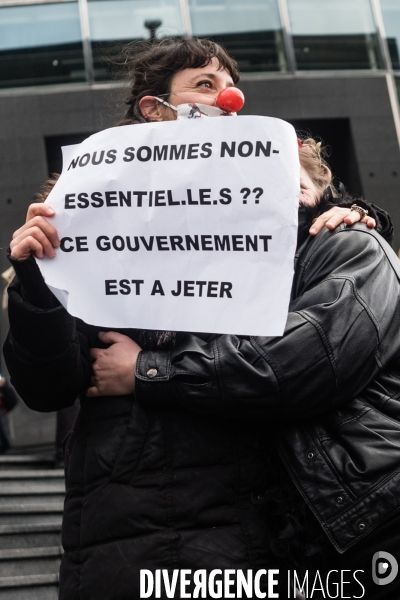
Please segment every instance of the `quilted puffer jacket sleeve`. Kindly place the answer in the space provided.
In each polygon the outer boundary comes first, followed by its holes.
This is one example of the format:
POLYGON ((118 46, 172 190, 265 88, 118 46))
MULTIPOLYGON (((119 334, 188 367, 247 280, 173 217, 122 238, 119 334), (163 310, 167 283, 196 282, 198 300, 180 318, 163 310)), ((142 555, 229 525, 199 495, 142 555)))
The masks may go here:
POLYGON ((73 405, 78 395, 88 387, 91 365, 88 342, 84 334, 77 330, 75 321, 59 303, 46 286, 35 262, 31 259, 24 261, 12 261, 18 275, 9 288, 9 301, 8 305, 10 325, 10 332, 4 346, 4 354, 12 383, 19 394, 30 408, 41 412, 53 411, 73 405))
POLYGON ((342 226, 333 232, 323 231, 316 239, 308 241, 296 267, 293 299, 283 337, 239 337, 232 335, 217 336, 212 342, 206 342, 188 333, 180 338, 173 353, 141 351, 137 364, 136 394, 140 402, 158 405, 177 403, 188 410, 206 414, 221 414, 229 418, 265 417, 303 419, 325 412, 354 398, 373 378, 377 372, 399 356, 400 294, 398 260, 381 237, 361 225, 350 229, 342 226))

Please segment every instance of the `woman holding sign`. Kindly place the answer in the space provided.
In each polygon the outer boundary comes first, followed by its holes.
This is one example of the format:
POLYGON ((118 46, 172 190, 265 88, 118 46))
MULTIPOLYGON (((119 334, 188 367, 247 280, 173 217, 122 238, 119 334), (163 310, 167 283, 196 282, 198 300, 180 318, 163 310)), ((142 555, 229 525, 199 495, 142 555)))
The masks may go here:
MULTIPOLYGON (((11 330, 4 350, 14 386, 31 408, 47 412, 72 405, 79 394, 82 407, 74 430, 66 442, 66 495, 63 534, 64 555, 60 578, 60 600, 125 600, 142 597, 277 597, 277 578, 282 586, 281 598, 293 597, 309 569, 307 597, 319 598, 340 588, 342 597, 362 597, 364 587, 370 600, 380 597, 369 573, 373 553, 398 550, 392 531, 400 505, 397 490, 400 465, 399 378, 399 270, 397 260, 384 240, 365 224, 349 229, 339 223, 353 224, 362 217, 369 227, 375 225, 359 201, 351 211, 352 200, 332 194, 331 174, 314 139, 298 142, 302 170, 299 238, 291 304, 285 333, 282 338, 246 337, 129 330, 104 332, 70 316, 46 287, 33 257, 54 257, 60 239, 50 220, 55 212, 45 204, 31 204, 26 224, 14 233, 10 256, 18 277, 10 289, 9 309, 11 330), (348 208, 332 208, 337 203, 348 208)), ((219 46, 204 40, 178 40, 152 45, 132 58, 131 89, 124 125, 171 119, 228 113, 233 104, 215 104, 220 94, 238 83, 236 65, 219 46)), ((379 213, 380 231, 385 230, 385 213, 379 213)), ((395 584, 385 581, 391 593, 395 584)))

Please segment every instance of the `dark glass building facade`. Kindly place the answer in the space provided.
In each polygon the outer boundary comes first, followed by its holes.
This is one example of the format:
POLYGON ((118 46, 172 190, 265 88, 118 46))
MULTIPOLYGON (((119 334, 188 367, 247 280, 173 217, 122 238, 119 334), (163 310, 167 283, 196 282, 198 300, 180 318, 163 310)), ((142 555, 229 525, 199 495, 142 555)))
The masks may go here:
POLYGON ((206 36, 220 41, 237 60, 242 72, 274 72, 279 73, 324 70, 381 70, 387 67, 385 54, 382 50, 382 42, 387 44, 393 70, 400 69, 399 54, 400 32, 400 4, 395 0, 285 0, 67 0, 57 2, 42 0, 0 0, 0 84, 2 88, 32 85, 103 81, 111 79, 108 55, 117 45, 149 37, 149 23, 158 22, 156 36, 206 36))

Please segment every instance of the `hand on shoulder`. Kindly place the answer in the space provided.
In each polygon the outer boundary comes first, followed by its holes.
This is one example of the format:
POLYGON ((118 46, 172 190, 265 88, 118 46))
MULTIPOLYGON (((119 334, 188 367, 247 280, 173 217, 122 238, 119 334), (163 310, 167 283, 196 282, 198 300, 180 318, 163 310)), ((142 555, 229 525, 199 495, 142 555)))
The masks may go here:
POLYGON ((336 206, 321 214, 318 218, 314 219, 313 223, 309 231, 312 236, 316 235, 326 226, 329 230, 333 230, 344 222, 347 225, 352 225, 360 221, 366 224, 370 228, 376 228, 376 223, 375 219, 367 215, 362 220, 360 213, 350 208, 338 207, 336 206))

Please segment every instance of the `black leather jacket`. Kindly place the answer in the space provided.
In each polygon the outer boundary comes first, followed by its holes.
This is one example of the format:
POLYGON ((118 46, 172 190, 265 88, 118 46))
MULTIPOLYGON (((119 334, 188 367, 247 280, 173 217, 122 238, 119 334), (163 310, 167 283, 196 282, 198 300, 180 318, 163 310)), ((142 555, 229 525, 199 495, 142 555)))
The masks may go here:
POLYGON ((400 264, 392 249, 376 232, 359 224, 350 229, 343 225, 332 232, 325 230, 315 239, 309 237, 297 250, 295 274, 289 315, 284 336, 280 338, 219 336, 207 342, 194 335, 181 335, 173 352, 142 352, 137 363, 137 398, 142 404, 161 405, 167 402, 204 414, 221 415, 228 419, 267 419, 280 428, 279 449, 281 457, 294 482, 339 553, 345 551, 400 508, 400 330, 400 264), (150 369, 157 369, 157 375, 151 378, 147 375, 150 369))
POLYGON ((122 600, 138 593, 138 572, 131 565, 159 568, 263 568, 276 564, 269 549, 270 537, 253 493, 263 482, 269 484, 271 444, 276 444, 287 471, 338 552, 343 552, 400 509, 399 481, 400 477, 400 280, 399 260, 381 236, 362 225, 323 232, 316 237, 300 236, 291 302, 285 334, 281 338, 178 334, 173 348, 144 350, 138 355, 135 396, 85 399, 84 390, 89 386, 91 370, 90 347, 98 345, 97 329, 71 318, 45 287, 32 260, 16 266, 20 277, 10 288, 9 312, 11 331, 4 350, 13 384, 30 408, 49 412, 72 404, 80 393, 83 407, 75 429, 68 441, 67 490, 62 540, 66 550, 61 569, 61 600, 75 600, 81 589, 105 600, 122 600))

